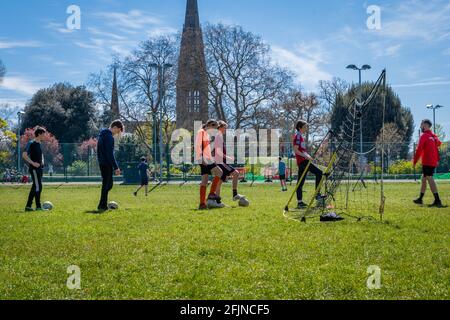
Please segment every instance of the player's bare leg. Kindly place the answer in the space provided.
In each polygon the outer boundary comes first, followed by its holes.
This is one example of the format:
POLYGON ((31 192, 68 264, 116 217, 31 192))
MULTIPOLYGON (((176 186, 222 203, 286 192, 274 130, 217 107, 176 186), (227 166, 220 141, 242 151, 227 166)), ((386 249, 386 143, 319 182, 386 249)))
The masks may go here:
POLYGON ((435 198, 435 202, 431 205, 437 207, 442 207, 442 203, 439 196, 437 185, 433 177, 432 176, 428 176, 430 177, 427 177, 428 183, 430 186, 430 188, 435 198))
POLYGON ((420 197, 414 201, 415 204, 419 204, 419 205, 423 204, 423 198, 425 194, 427 187, 427 177, 423 176, 422 177, 421 186, 421 190, 420 197))

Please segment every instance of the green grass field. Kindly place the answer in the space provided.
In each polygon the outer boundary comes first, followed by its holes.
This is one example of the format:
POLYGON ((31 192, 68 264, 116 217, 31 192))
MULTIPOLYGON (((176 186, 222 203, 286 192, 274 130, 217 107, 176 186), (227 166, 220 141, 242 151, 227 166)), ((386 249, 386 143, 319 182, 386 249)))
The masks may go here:
MULTIPOLYGON (((198 186, 166 186, 153 191, 148 198, 132 196, 133 187, 115 186, 110 197, 122 206, 118 211, 95 215, 88 212, 96 208, 99 186, 45 186, 43 200, 51 200, 55 206, 54 211, 43 213, 23 213, 28 188, 0 187, 0 299, 450 299, 450 209, 434 209, 414 206, 411 200, 417 195, 419 184, 406 183, 386 185, 387 200, 385 222, 372 221, 355 222, 352 218, 336 224, 323 224, 313 221, 303 224, 284 219, 281 212, 289 194, 279 192, 278 185, 243 186, 240 191, 252 200, 249 208, 232 208, 203 212, 196 211, 198 186), (368 290, 366 283, 368 277, 367 268, 374 264, 381 268, 381 290, 368 290), (81 290, 69 290, 66 285, 69 265, 78 265, 81 270, 81 290)), ((442 182, 440 186, 443 202, 450 203, 450 184, 442 182)), ((232 194, 227 184, 223 196, 227 201, 232 194)), ((426 200, 431 203, 431 196, 428 192, 426 200)))

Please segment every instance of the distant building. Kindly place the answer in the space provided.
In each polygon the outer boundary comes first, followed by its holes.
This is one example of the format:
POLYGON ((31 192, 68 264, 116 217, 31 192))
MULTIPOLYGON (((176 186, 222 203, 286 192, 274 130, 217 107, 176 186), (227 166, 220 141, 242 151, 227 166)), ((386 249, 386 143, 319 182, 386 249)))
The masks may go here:
POLYGON ((199 121, 206 122, 208 118, 208 82, 206 70, 206 65, 202 32, 199 19, 199 14, 197 0, 187 0, 187 5, 185 21, 183 29, 180 51, 178 70, 177 89, 177 104, 176 111, 178 128, 184 128, 192 131, 194 126, 194 121, 199 121))

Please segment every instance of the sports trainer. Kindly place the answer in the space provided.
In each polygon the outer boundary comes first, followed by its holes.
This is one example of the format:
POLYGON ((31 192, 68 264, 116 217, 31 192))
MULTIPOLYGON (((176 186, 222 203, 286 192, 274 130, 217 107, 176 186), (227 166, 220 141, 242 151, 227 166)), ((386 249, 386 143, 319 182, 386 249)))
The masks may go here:
POLYGON ((414 158, 413 163, 414 167, 421 159, 423 169, 423 173, 420 197, 413 202, 422 206, 423 202, 423 198, 425 194, 428 182, 435 199, 431 207, 443 207, 442 203, 440 199, 436 183, 433 177, 440 159, 439 154, 439 148, 442 144, 439 139, 431 130, 433 124, 430 120, 426 119, 421 122, 421 129, 422 133, 414 158))

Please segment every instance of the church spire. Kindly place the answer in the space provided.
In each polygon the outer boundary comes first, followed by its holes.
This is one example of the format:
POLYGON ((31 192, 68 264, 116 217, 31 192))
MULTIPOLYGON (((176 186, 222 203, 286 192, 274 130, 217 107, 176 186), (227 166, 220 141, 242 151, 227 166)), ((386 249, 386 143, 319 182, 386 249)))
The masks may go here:
POLYGON ((187 3, 186 14, 184 28, 185 29, 189 28, 194 29, 199 29, 200 27, 199 14, 197 0, 188 0, 187 3))
POLYGON ((116 71, 116 67, 114 67, 113 76, 112 92, 111 101, 111 117, 115 119, 119 119, 120 117, 119 102, 118 95, 117 80, 116 71))
POLYGON ((206 70, 206 65, 202 32, 199 20, 199 13, 197 0, 187 0, 186 18, 181 41, 178 68, 177 91, 177 105, 176 109, 177 117, 177 127, 186 129, 192 131, 194 128, 194 122, 199 121, 206 122, 209 114, 208 105, 208 80, 206 70))

